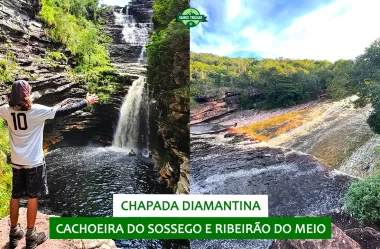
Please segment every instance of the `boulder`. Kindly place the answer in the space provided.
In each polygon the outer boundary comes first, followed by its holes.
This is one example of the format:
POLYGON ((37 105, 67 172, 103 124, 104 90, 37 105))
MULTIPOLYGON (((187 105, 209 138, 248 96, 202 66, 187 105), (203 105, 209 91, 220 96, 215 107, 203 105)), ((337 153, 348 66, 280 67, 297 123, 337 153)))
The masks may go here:
POLYGON ((370 227, 367 227, 363 228, 356 228, 345 230, 345 233, 354 240, 362 247, 360 248, 371 249, 376 249, 380 248, 380 232, 379 232, 374 229, 370 227))
MULTIPOLYGON (((355 241, 345 234, 343 231, 333 224, 332 227, 332 239, 328 240, 278 240, 273 242, 269 249, 339 249, 361 249, 360 245, 355 241)), ((363 247, 366 248, 368 247, 363 247)))

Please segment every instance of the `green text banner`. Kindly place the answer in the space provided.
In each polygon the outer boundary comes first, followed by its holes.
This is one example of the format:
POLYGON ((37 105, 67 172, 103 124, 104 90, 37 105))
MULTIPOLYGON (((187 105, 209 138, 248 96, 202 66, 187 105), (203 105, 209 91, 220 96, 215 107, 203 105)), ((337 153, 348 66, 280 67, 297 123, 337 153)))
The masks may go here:
POLYGON ((142 217, 120 218, 108 217, 68 218, 52 217, 50 220, 50 238, 53 239, 331 239, 331 218, 325 217, 275 217, 263 218, 241 217, 234 218, 224 217, 215 217, 211 218, 199 217, 142 217))

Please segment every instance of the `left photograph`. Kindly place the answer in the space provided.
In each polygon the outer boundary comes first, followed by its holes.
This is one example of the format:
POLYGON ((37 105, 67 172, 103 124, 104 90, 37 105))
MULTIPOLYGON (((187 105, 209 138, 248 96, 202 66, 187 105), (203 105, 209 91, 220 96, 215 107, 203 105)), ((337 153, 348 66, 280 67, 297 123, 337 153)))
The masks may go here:
POLYGON ((188 0, 165 1, 157 0, 4 0, 0 2, 0 248, 129 248, 189 248, 188 240, 48 240, 49 216, 74 217, 111 217, 113 212, 113 194, 189 194, 189 91, 190 33, 188 28, 174 18, 190 5, 188 0))

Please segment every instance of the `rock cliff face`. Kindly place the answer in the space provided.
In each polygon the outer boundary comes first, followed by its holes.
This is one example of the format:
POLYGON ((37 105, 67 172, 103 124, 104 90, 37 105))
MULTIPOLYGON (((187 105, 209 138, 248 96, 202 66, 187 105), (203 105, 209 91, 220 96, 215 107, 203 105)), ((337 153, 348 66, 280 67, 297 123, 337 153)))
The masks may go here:
POLYGON ((153 4, 153 0, 138 0, 140 1, 135 1, 131 4, 129 8, 125 10, 128 14, 129 15, 133 15, 137 23, 146 23, 151 22, 151 17, 153 13, 153 9, 152 8, 153 4))
MULTIPOLYGON (((160 127, 161 134, 164 140, 165 146, 169 150, 169 154, 174 160, 173 164, 178 164, 178 167, 173 167, 177 170, 173 170, 167 165, 161 169, 161 177, 168 180, 169 182, 174 180, 177 181, 176 186, 176 194, 190 194, 190 171, 189 150, 190 136, 189 129, 190 131, 189 122, 190 106, 188 92, 186 91, 179 91, 174 93, 174 102, 169 105, 170 111, 168 117, 169 122, 166 124, 160 127), (174 171, 174 175, 180 176, 178 177, 166 177, 172 173, 169 171, 174 171)), ((174 81, 180 86, 184 87, 189 86, 189 63, 188 53, 184 52, 177 52, 174 59, 173 70, 174 81)))
POLYGON ((231 93, 226 92, 223 96, 217 96, 203 99, 203 103, 192 106, 191 110, 190 123, 195 124, 211 120, 222 116, 235 111, 238 109, 239 94, 231 93))
MULTIPOLYGON (((58 49, 61 45, 49 41, 46 36, 43 24, 35 19, 35 15, 39 8, 38 1, 16 0, 5 0, 0 3, 0 39, 1 43, 0 52, 0 57, 2 60, 7 52, 14 56, 14 60, 17 64, 17 78, 22 79, 29 80, 34 88, 33 90, 38 92, 38 97, 54 93, 60 93, 64 92, 69 88, 73 88, 73 82, 64 74, 66 63, 61 63, 53 67, 51 64, 44 60, 46 51, 53 51, 58 49)), ((3 104, 7 99, 6 95, 7 90, 3 85, 0 91, 0 104, 3 104)))
MULTIPOLYGON (((79 80, 75 80, 70 77, 68 73, 71 69, 73 64, 69 54, 61 44, 50 41, 46 35, 46 31, 42 22, 38 21, 36 16, 40 8, 38 0, 5 0, 0 3, 0 60, 6 58, 10 53, 13 58, 12 60, 16 65, 14 78, 28 80, 33 87, 33 94, 34 102, 50 106, 61 106, 74 101, 78 98, 83 98, 87 92, 86 85, 79 80), (56 51, 60 50, 65 52, 69 60, 53 61, 48 61, 46 53, 49 51, 56 51)), ((79 111, 65 118, 47 122, 45 129, 45 148, 57 142, 62 140, 67 131, 77 131, 90 138, 110 143, 116 126, 120 108, 123 99, 129 87, 138 76, 136 75, 120 75, 118 78, 121 85, 120 89, 111 95, 109 104, 94 106, 94 110, 90 112, 79 111)), ((0 88, 0 105, 7 103, 9 90, 10 86, 2 85, 0 88)), ((139 57, 140 53, 131 51, 134 57, 139 57)))
MULTIPOLYGON (((0 3, 0 38, 1 42, 0 53, 0 60, 10 56, 14 59, 10 59, 16 64, 15 73, 15 78, 29 81, 33 88, 33 92, 34 102, 52 106, 60 104, 64 100, 68 98, 79 97, 83 97, 85 92, 78 82, 72 81, 66 72, 70 67, 65 60, 53 64, 46 59, 46 51, 56 51, 63 46, 60 44, 54 43, 49 40, 46 35, 46 31, 42 23, 35 18, 40 8, 39 1, 27 0, 5 0, 0 3)), ((8 99, 9 86, 2 85, 0 89, 0 105, 7 103, 8 99)))

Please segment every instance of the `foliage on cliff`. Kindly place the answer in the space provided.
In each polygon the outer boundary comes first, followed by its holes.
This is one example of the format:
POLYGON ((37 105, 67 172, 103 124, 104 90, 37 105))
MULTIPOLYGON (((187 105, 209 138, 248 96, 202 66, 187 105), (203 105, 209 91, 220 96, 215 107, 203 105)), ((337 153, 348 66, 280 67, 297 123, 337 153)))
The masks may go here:
POLYGON ((186 163, 181 158, 188 157, 189 153, 189 88, 190 32, 188 28, 182 23, 175 22, 176 15, 180 14, 184 9, 189 8, 189 2, 186 0, 155 0, 153 8, 154 12, 152 19, 154 26, 154 33, 151 37, 151 43, 147 45, 148 63, 147 81, 150 93, 153 98, 157 100, 157 107, 159 115, 157 131, 160 135, 159 142, 168 149, 162 152, 160 165, 166 165, 170 164, 174 170, 173 174, 175 178, 169 185, 174 187, 180 176, 181 163, 186 163), (182 153, 186 154, 184 157, 182 153))
POLYGON ((58 41, 66 45, 72 54, 76 56, 79 62, 86 65, 107 65, 109 61, 104 43, 110 40, 101 33, 100 26, 98 20, 97 13, 99 12, 97 0, 42 0, 42 6, 40 14, 41 17, 49 27, 49 35, 54 41, 58 41))
POLYGON ((101 100, 107 100, 108 96, 115 88, 114 79, 108 74, 114 70, 110 65, 109 57, 106 50, 108 44, 112 40, 107 36, 103 35, 101 28, 99 14, 104 10, 98 6, 98 0, 41 0, 42 7, 39 15, 48 27, 48 34, 53 41, 60 42, 65 45, 70 52, 75 58, 77 65, 74 71, 80 75, 84 74, 83 78, 89 86, 89 90, 100 94, 101 100))
POLYGON ((359 219, 362 223, 369 224, 380 223, 380 206, 379 197, 380 189, 380 174, 375 175, 367 177, 351 184, 347 194, 345 202, 347 210, 350 214, 359 219))
POLYGON ((11 166, 6 163, 6 158, 10 153, 8 130, 6 126, 6 121, 0 118, 0 219, 7 215, 9 210, 9 203, 11 195, 12 174, 11 170, 11 166))
POLYGON ((147 81, 151 92, 154 98, 158 100, 159 104, 159 108, 162 112, 162 122, 168 121, 167 117, 170 112, 168 106, 176 101, 176 95, 184 99, 188 99, 188 90, 189 84, 187 72, 189 67, 176 70, 176 60, 180 59, 188 66, 190 41, 189 37, 190 33, 188 28, 181 23, 175 22, 175 17, 185 9, 189 7, 188 1, 184 0, 179 0, 175 1, 169 0, 156 0, 153 7, 154 11, 152 18, 154 25, 154 33, 151 37, 151 43, 147 46, 148 58, 148 66, 147 81))
POLYGON ((351 93, 349 90, 345 91, 341 91, 336 85, 345 85, 349 82, 341 79, 344 74, 343 69, 347 69, 354 62, 341 60, 334 63, 326 61, 281 59, 265 59, 261 60, 255 59, 236 58, 222 57, 210 54, 203 54, 191 53, 191 97, 196 100, 206 97, 222 95, 226 92, 237 92, 242 94, 241 101, 242 108, 273 108, 290 106, 312 100, 317 99, 319 94, 328 90, 329 94, 334 98, 338 98, 345 97, 351 93))
POLYGON ((368 122, 373 131, 380 134, 380 38, 372 43, 369 47, 365 49, 365 52, 356 58, 354 69, 351 76, 352 85, 356 88, 360 98, 357 105, 362 106, 368 104, 366 103, 371 103, 373 110, 368 120, 368 122))

